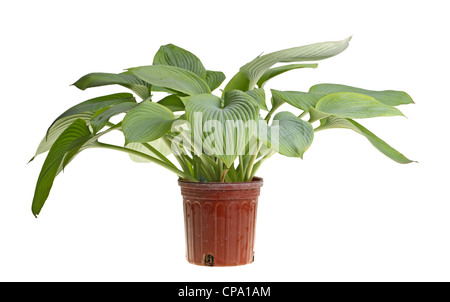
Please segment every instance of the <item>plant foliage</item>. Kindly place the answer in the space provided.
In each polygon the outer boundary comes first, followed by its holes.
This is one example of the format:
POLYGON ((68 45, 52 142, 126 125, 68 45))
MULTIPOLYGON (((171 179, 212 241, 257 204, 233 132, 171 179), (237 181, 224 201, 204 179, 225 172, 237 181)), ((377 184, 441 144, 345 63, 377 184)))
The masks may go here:
POLYGON ((162 46, 154 57, 152 65, 130 68, 121 73, 89 73, 72 84, 82 90, 93 87, 118 84, 131 92, 113 94, 85 101, 65 111, 51 124, 34 156, 49 151, 38 179, 32 206, 33 215, 39 214, 49 194, 55 177, 79 152, 91 148, 104 148, 128 153, 131 159, 137 162, 156 163, 188 181, 225 182, 244 182, 251 181, 261 164, 275 153, 291 157, 302 157, 313 141, 315 133, 326 129, 339 128, 350 129, 363 136, 384 155, 399 163, 413 162, 360 124, 355 119, 404 115, 396 106, 413 103, 409 95, 404 92, 391 90, 375 91, 338 84, 320 84, 312 86, 308 91, 281 91, 273 89, 266 91, 264 87, 270 79, 292 70, 317 67, 316 61, 326 59, 339 54, 349 46, 350 37, 341 41, 317 43, 278 51, 260 56, 241 67, 237 74, 227 83, 219 96, 213 93, 225 80, 225 75, 219 71, 208 70, 193 53, 172 44, 162 46), (100 142, 99 138, 112 131, 122 131, 126 143, 122 146, 100 142), (290 111, 277 111, 285 103, 293 109, 301 110, 301 115, 295 115, 290 111), (123 121, 113 124, 109 119, 121 113, 125 113, 123 121), (313 127, 313 122, 318 122, 319 126, 313 127), (294 63, 276 66, 280 63, 294 63))

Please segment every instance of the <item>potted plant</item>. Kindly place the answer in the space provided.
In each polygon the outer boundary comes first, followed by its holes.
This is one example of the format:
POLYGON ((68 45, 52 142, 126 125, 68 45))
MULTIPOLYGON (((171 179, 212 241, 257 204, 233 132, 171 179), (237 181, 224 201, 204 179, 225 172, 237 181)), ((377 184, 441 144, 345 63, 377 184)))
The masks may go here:
POLYGON ((207 70, 193 53, 171 44, 160 47, 154 58, 152 65, 130 68, 121 73, 89 73, 73 84, 81 90, 93 87, 116 84, 129 89, 133 93, 119 93, 90 99, 72 107, 60 115, 49 127, 34 156, 49 151, 38 178, 32 205, 32 213, 37 216, 46 201, 55 178, 81 151, 92 148, 102 148, 128 153, 133 161, 155 163, 176 174, 183 197, 188 262, 201 265, 228 266, 252 263, 257 205, 262 179, 255 176, 261 164, 276 152, 289 157, 301 157, 312 143, 315 132, 332 128, 348 128, 367 138, 372 145, 389 158, 399 163, 413 162, 354 120, 374 117, 403 115, 395 106, 414 103, 405 92, 389 90, 376 91, 336 84, 320 84, 312 86, 308 92, 294 91, 264 90, 264 85, 272 78, 288 71, 301 68, 317 68, 317 63, 296 63, 322 60, 336 55, 347 49, 350 38, 340 41, 319 43, 287 49, 260 56, 243 66, 218 95, 212 93, 225 81, 225 75, 219 71, 207 70), (125 146, 111 145, 100 141, 100 137, 112 131, 122 131, 125 138, 125 146), (125 112, 122 122, 110 123, 112 117, 125 112), (291 108, 301 109, 300 116, 289 112, 291 108), (285 103, 285 111, 277 110, 285 103), (292 63, 275 67, 279 63, 292 63), (266 96, 270 96, 270 102, 266 102, 266 96))

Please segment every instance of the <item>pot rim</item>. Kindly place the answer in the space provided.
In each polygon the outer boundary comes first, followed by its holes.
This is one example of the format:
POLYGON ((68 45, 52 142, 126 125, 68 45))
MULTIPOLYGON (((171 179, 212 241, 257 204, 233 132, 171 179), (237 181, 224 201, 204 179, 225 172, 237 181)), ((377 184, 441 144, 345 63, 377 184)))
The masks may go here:
POLYGON ((244 182, 195 182, 178 179, 178 184, 183 187, 200 187, 204 188, 208 187, 210 188, 231 189, 235 189, 236 187, 243 188, 247 187, 254 188, 261 187, 263 184, 263 178, 259 177, 254 177, 252 181, 244 182))

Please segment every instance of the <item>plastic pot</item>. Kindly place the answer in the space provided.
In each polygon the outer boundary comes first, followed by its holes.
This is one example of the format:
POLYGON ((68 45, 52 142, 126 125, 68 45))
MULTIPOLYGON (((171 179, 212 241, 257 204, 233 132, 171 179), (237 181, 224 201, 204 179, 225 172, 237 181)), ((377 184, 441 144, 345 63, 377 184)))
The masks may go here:
POLYGON ((263 180, 256 177, 250 182, 225 183, 207 182, 197 182, 179 181, 183 202, 186 242, 186 258, 190 263, 205 266, 232 266, 248 264, 254 261, 255 228, 258 199, 263 180))

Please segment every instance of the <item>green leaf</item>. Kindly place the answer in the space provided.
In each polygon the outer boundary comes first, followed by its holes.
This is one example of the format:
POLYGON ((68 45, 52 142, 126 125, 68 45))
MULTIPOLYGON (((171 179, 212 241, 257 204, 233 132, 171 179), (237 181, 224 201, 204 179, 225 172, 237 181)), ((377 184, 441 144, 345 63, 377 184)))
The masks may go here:
POLYGON ((94 113, 101 109, 107 108, 118 104, 125 103, 136 102, 132 94, 128 93, 116 93, 118 94, 113 94, 90 99, 72 107, 59 116, 53 123, 50 128, 55 124, 55 122, 62 118, 76 114, 84 112, 92 112, 94 113))
POLYGON ((318 111, 332 115, 348 118, 352 118, 356 119, 361 118, 368 118, 384 116, 403 116, 403 114, 396 108, 382 103, 370 96, 358 93, 348 92, 340 92, 329 94, 321 98, 317 103, 315 107, 318 111))
POLYGON ((170 95, 160 100, 158 103, 159 104, 164 106, 171 110, 173 112, 179 111, 183 111, 185 110, 185 106, 181 99, 177 96, 175 95, 170 95))
POLYGON ((325 118, 331 115, 322 112, 317 110, 312 107, 310 107, 309 112, 310 117, 308 121, 309 123, 313 123, 314 122, 325 118))
POLYGON ((120 103, 107 108, 104 108, 96 112, 90 121, 90 124, 92 128, 94 133, 96 133, 102 129, 108 122, 110 118, 118 114, 126 112, 136 106, 136 102, 126 102, 124 103, 120 103))
POLYGON ((91 73, 84 76, 74 83, 73 85, 82 90, 93 87, 117 84, 127 88, 134 92, 143 99, 150 97, 150 85, 140 79, 134 75, 127 73, 116 74, 110 73, 91 73))
POLYGON ((41 141, 36 151, 34 157, 29 161, 31 162, 38 155, 50 150, 51 147, 64 130, 68 128, 74 121, 78 119, 82 119, 86 122, 90 121, 90 120, 94 114, 93 112, 84 112, 64 117, 58 120, 49 128, 45 137, 41 141))
POLYGON ((316 132, 327 129, 336 128, 341 128, 350 129, 362 135, 367 138, 372 145, 382 153, 391 159, 399 163, 404 164, 414 162, 406 157, 401 153, 389 145, 384 141, 378 137, 373 133, 352 119, 343 118, 334 116, 328 116, 330 117, 321 120, 321 125, 315 129, 316 132))
POLYGON ((148 101, 144 101, 134 108, 129 111, 124 118, 122 123, 122 127, 125 137, 127 143, 136 142, 141 142, 141 143, 153 141, 161 137, 169 131, 175 118, 174 114, 169 109, 162 105, 148 101))
POLYGON ((154 85, 166 88, 189 95, 193 95, 211 92, 207 83, 195 74, 182 68, 164 65, 153 65, 151 66, 147 66, 132 68, 129 69, 129 71, 144 81, 154 85))
POLYGON ((259 128, 258 137, 268 147, 283 155, 291 157, 298 157, 303 158, 304 152, 308 149, 312 142, 314 137, 314 131, 310 123, 306 122, 289 112, 284 111, 278 113, 274 116, 272 125, 265 128, 259 128))
POLYGON ((212 94, 203 94, 194 96, 190 98, 186 105, 186 116, 191 126, 195 141, 202 142, 203 148, 207 155, 214 155, 223 161, 228 168, 232 165, 237 156, 241 154, 249 140, 255 134, 256 126, 259 116, 259 109, 255 101, 247 94, 238 90, 228 91, 226 101, 212 94))
POLYGON ((206 71, 202 63, 197 56, 186 50, 172 44, 166 44, 168 45, 161 46, 157 53, 156 53, 153 61, 153 65, 167 65, 182 68, 191 72, 204 79, 206 75, 206 71))
POLYGON ((89 123, 95 113, 115 105, 126 103, 136 103, 135 99, 131 93, 119 93, 110 95, 94 98, 81 103, 72 107, 59 116, 49 127, 45 136, 40 143, 36 151, 34 157, 29 161, 32 161, 36 156, 49 150, 52 145, 62 132, 77 119, 82 119, 89 123))
POLYGON ((406 93, 401 91, 388 90, 380 91, 368 90, 349 86, 337 84, 317 84, 310 88, 309 92, 315 92, 329 94, 339 92, 351 92, 363 94, 370 96, 382 103, 391 106, 395 106, 405 104, 409 104, 414 103, 410 96, 406 93))
POLYGON ((263 87, 267 81, 274 77, 291 70, 303 68, 317 68, 318 64, 291 64, 282 66, 272 68, 266 71, 257 82, 258 87, 263 87))
POLYGON ((247 78, 249 81, 249 87, 252 88, 264 74, 268 70, 277 63, 301 62, 304 61, 315 61, 325 59, 336 55, 342 52, 348 47, 351 37, 350 37, 341 41, 317 43, 303 46, 291 48, 275 52, 260 56, 243 66, 240 70, 247 78))
POLYGON ((309 111, 310 107, 315 107, 317 103, 325 94, 319 93, 308 93, 297 91, 280 91, 271 89, 272 95, 295 107, 305 111, 309 111))
POLYGON ((285 103, 285 101, 281 98, 277 96, 278 95, 272 93, 271 101, 271 105, 272 105, 271 111, 275 112, 279 107, 285 103))
POLYGON ((211 91, 213 91, 219 87, 225 79, 226 78, 224 73, 219 71, 213 71, 207 70, 206 72, 205 81, 208 85, 209 86, 211 91))
POLYGON ((266 103, 266 97, 265 92, 263 88, 257 88, 259 89, 255 89, 247 91, 246 93, 252 97, 258 105, 260 109, 262 109, 268 111, 268 109, 266 103))
POLYGON ((60 135, 52 146, 47 156, 42 168, 37 182, 32 205, 32 211, 35 216, 39 214, 46 200, 47 199, 55 178, 66 156, 73 157, 76 153, 93 135, 90 131, 86 123, 83 119, 77 119, 68 127, 60 135))
POLYGON ((242 72, 238 72, 227 84, 223 91, 223 95, 221 96, 224 96, 225 92, 232 90, 248 91, 250 82, 246 75, 242 72))

